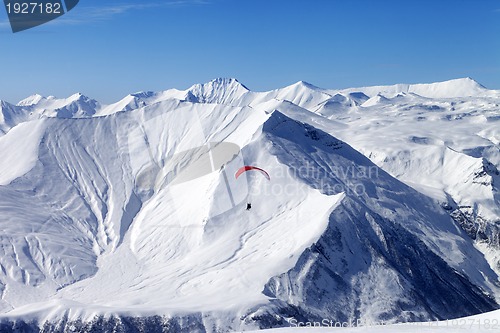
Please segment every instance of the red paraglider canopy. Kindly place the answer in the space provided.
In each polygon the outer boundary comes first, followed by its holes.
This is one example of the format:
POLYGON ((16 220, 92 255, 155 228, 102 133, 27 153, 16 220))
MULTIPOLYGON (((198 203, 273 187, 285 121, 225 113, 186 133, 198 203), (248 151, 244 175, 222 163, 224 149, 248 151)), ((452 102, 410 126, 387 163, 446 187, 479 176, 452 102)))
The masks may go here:
POLYGON ((236 172, 235 176, 236 180, 242 174, 247 171, 254 170, 261 172, 269 181, 270 179, 270 177, 268 173, 264 170, 258 167, 252 166, 243 166, 236 172))

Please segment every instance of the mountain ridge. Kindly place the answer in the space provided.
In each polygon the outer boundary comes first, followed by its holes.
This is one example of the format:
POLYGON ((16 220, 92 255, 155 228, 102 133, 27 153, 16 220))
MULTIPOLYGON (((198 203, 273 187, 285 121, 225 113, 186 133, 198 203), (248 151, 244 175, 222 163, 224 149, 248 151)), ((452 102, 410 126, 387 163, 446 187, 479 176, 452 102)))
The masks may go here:
MULTIPOLYGON (((460 90, 467 88, 471 89, 471 92, 476 93, 481 90, 494 91, 498 91, 488 89, 470 77, 466 77, 462 78, 454 79, 430 83, 424 83, 400 84, 376 86, 362 86, 357 88, 335 89, 321 88, 305 81, 299 81, 290 85, 277 89, 278 90, 298 86, 302 86, 309 89, 321 91, 325 93, 336 92, 354 92, 357 90, 370 89, 368 90, 385 89, 392 89, 398 92, 411 92, 411 87, 434 87, 439 90, 438 88, 460 88, 460 90)), ((243 84, 237 78, 228 78, 220 77, 203 84, 194 84, 183 92, 187 92, 191 90, 204 85, 211 86, 218 86, 222 88, 226 88, 229 86, 240 87, 247 91, 252 91, 243 84)), ((33 94, 15 104, 18 106, 24 106, 22 101, 27 101, 35 97, 47 98, 39 94, 33 94)), ((139 95, 151 93, 155 93, 148 91, 141 91, 130 95, 139 95)), ((177 89, 170 89, 162 91, 175 90, 177 89)), ((49 96, 56 100, 54 96, 49 96)), ((253 91, 258 93, 260 91, 253 91)), ((81 93, 75 93, 81 95, 81 93)))

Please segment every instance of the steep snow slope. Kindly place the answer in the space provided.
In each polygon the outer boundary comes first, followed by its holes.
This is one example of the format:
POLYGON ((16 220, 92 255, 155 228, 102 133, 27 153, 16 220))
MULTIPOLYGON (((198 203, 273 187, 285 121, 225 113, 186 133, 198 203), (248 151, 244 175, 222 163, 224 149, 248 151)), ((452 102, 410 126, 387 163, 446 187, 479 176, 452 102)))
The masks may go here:
POLYGON ((0 185, 6 185, 25 174, 33 168, 38 161, 38 148, 45 129, 45 123, 42 119, 33 123, 24 123, 20 124, 13 129, 8 136, 0 137, 0 150, 2 153, 2 159, 0 159, 0 185))
POLYGON ((274 144, 272 152, 284 164, 290 166, 295 174, 313 187, 321 189, 325 193, 334 193, 343 187, 347 196, 330 216, 329 227, 316 244, 304 252, 293 269, 270 280, 264 292, 273 299, 272 304, 256 311, 252 316, 259 316, 273 322, 272 313, 305 318, 324 318, 329 315, 343 321, 350 320, 380 321, 386 318, 397 318, 401 320, 420 320, 452 316, 468 307, 468 301, 480 305, 472 300, 483 293, 477 290, 460 299, 451 300, 457 289, 462 289, 465 282, 456 272, 471 272, 466 274, 474 283, 483 284, 484 273, 488 271, 490 281, 485 284, 496 283, 496 276, 487 265, 479 252, 464 239, 465 233, 459 230, 443 210, 428 199, 373 166, 365 157, 321 131, 274 113, 272 118, 263 126, 274 144), (474 273, 474 263, 466 264, 465 257, 482 261, 484 266, 474 273), (431 276, 447 277, 443 280, 432 279, 431 276), (446 300, 441 299, 444 294, 449 295, 446 300), (301 134, 310 140, 301 140, 301 134), (344 177, 347 169, 350 177, 344 177), (416 296, 424 292, 426 297, 416 296), (416 262, 426 262, 422 266, 416 262), (452 267, 447 269, 445 262, 452 267))
MULTIPOLYGON (((2 228, 12 237, 4 238, 2 264, 5 287, 2 299, 4 311, 27 304, 27 312, 39 308, 28 304, 48 297, 61 287, 72 284, 71 288, 65 288, 51 298, 66 298, 105 309, 111 306, 117 311, 129 308, 166 312, 170 309, 215 310, 220 306, 237 305, 236 301, 250 303, 264 299, 261 290, 267 279, 293 265, 293 260, 322 233, 327 219, 320 217, 337 204, 338 197, 327 197, 312 189, 305 188, 302 196, 294 193, 284 196, 247 194, 260 210, 250 213, 244 212, 243 201, 238 202, 225 213, 211 216, 216 205, 221 206, 225 187, 221 183, 224 174, 216 172, 184 184, 148 189, 136 183, 141 171, 129 159, 139 159, 144 164, 159 163, 173 151, 189 149, 211 140, 233 139, 244 146, 267 116, 249 109, 193 105, 171 101, 133 112, 118 114, 114 117, 76 120, 45 119, 47 127, 40 146, 40 160, 36 167, 10 185, 0 188, 2 214, 12 218, 2 220, 2 228), (152 149, 143 156, 128 150, 137 147, 136 139, 147 143, 152 149), (297 233, 304 219, 314 212, 319 217, 311 222, 308 231, 297 233), (31 210, 19 215, 14 211, 23 211, 29 199, 31 210), (269 271, 254 264, 265 259, 269 271), (163 289, 165 279, 174 283, 170 289, 163 289), (95 275, 80 285, 73 282, 95 275), (164 131, 167 124, 179 130, 164 131), (212 275, 220 276, 206 285, 212 275), (121 300, 115 296, 118 291, 124 296, 121 300), (136 299, 149 299, 146 305, 136 299), (188 211, 176 205, 187 205, 188 211), (193 208, 198 209, 199 214, 193 215, 193 208), (237 279, 244 272, 246 279, 237 279), (200 205, 205 202, 207 209, 200 205)), ((281 167, 276 161, 265 156, 252 161, 272 171, 281 167)), ((294 184, 292 178, 276 178, 275 187, 284 182, 289 186, 294 184)), ((11 131, 4 139, 16 133, 11 131)))
POLYGON ((31 119, 28 112, 7 102, 0 100, 0 136, 6 133, 13 127, 22 122, 27 121, 31 119))

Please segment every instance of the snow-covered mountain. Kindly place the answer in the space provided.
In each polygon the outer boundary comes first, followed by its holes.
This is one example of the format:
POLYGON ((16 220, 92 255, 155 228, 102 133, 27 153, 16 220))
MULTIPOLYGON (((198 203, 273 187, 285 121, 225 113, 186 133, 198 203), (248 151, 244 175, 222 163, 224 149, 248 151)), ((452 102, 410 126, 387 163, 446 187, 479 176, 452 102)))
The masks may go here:
POLYGON ((15 327, 27 330, 45 324, 48 331, 66 332, 77 330, 131 331, 146 324, 150 331, 222 331, 289 326, 287 319, 389 322, 439 320, 467 316, 499 308, 500 282, 500 172, 500 91, 489 90, 469 78, 431 84, 403 85, 327 90, 303 82, 268 92, 253 92, 234 79, 218 79, 183 90, 135 93, 107 106, 78 93, 66 99, 33 95, 15 105, 1 101, 0 117, 0 219, 0 330, 7 332, 15 327), (236 180, 235 173, 242 165, 255 165, 268 171, 271 181, 250 171, 236 180))
POLYGON ((15 105, 13 105, 4 101, 0 101, 0 135, 2 135, 18 124, 29 121, 45 117, 68 118, 81 118, 90 117, 96 114, 101 109, 101 105, 96 101, 85 96, 80 93, 78 93, 63 99, 58 99, 53 96, 46 97, 36 94, 28 97, 15 105))

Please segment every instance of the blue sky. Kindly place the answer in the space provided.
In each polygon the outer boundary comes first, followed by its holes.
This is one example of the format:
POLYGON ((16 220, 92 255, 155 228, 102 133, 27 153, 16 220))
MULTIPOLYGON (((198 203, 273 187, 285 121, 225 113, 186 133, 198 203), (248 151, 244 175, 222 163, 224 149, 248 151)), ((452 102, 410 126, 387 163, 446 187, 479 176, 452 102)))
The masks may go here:
POLYGON ((327 0, 189 0, 172 1, 121 0, 81 0, 79 5, 68 14, 46 25, 14 34, 8 25, 5 9, 0 7, 0 99, 15 102, 34 93, 64 97, 78 91, 106 103, 113 102, 132 92, 173 88, 185 89, 195 83, 203 83, 217 77, 234 77, 251 89, 259 91, 278 88, 303 80, 325 88, 340 88, 369 85, 430 82, 469 76, 489 88, 500 89, 500 0, 345 1, 327 0))

